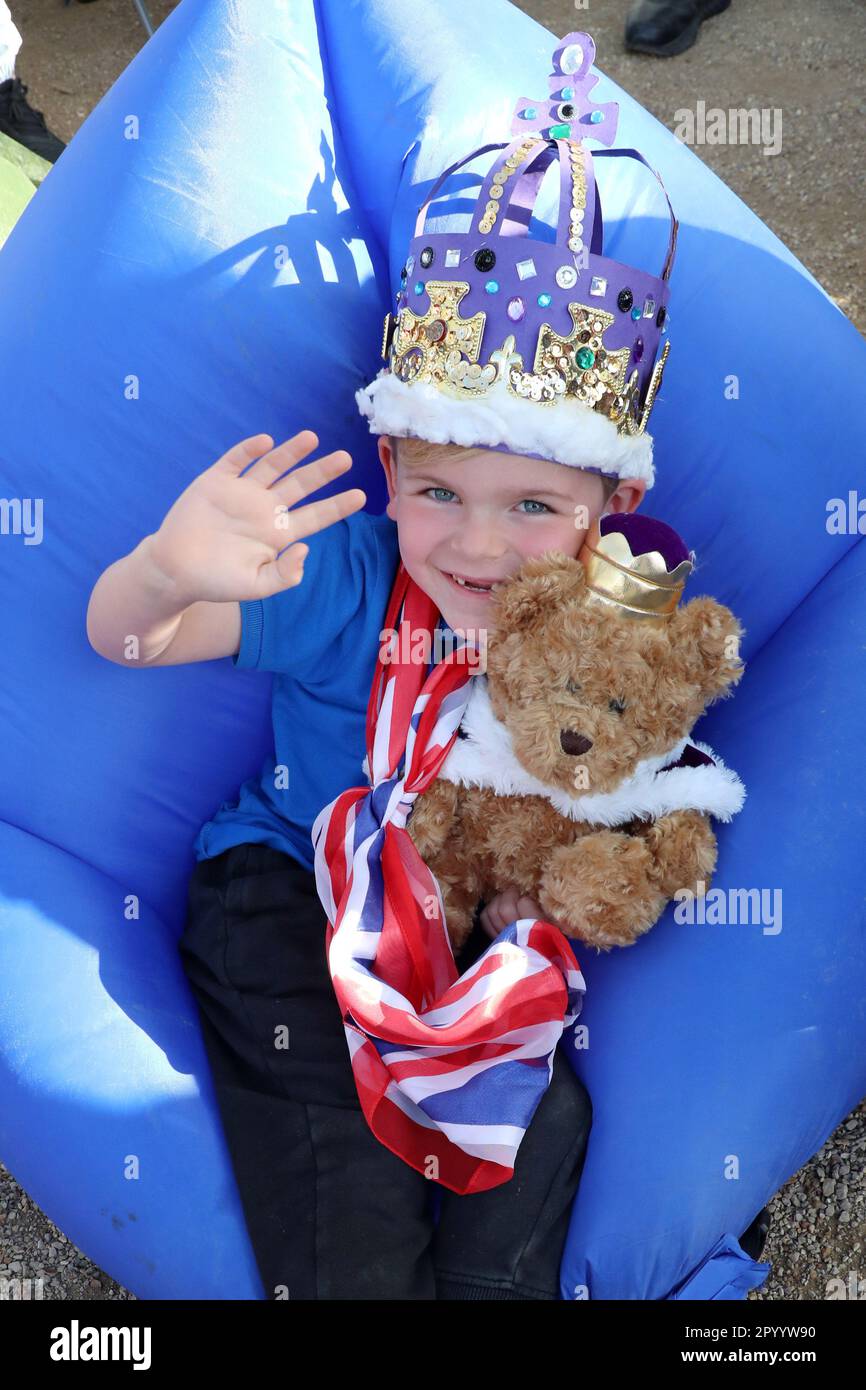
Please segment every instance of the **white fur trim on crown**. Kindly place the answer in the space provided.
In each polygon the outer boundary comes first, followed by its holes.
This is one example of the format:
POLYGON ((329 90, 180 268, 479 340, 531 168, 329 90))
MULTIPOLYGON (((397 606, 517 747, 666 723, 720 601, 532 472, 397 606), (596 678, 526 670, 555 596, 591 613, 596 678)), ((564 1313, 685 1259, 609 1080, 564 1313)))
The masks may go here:
POLYGON ((493 713, 485 675, 472 676, 472 690, 460 725, 467 737, 456 739, 439 770, 439 777, 462 786, 490 788, 496 795, 530 795, 547 798, 559 813, 573 820, 614 827, 637 817, 657 817, 679 810, 697 810, 727 823, 742 807, 746 793, 741 780, 709 746, 686 736, 664 754, 641 760, 632 775, 611 792, 571 796, 560 788, 545 784, 522 767, 515 754, 509 730, 493 713), (663 773, 662 768, 678 760, 688 743, 712 758, 715 765, 675 768, 663 773))
POLYGON ((449 443, 466 447, 507 445, 511 452, 537 454, 572 468, 596 468, 615 477, 643 479, 650 488, 654 483, 653 438, 647 433, 631 436, 619 434, 613 422, 578 400, 562 398, 549 407, 512 395, 500 378, 477 400, 454 400, 429 382, 405 383, 384 367, 373 381, 354 394, 360 413, 370 419, 370 432, 401 437, 412 435, 432 443, 449 443))

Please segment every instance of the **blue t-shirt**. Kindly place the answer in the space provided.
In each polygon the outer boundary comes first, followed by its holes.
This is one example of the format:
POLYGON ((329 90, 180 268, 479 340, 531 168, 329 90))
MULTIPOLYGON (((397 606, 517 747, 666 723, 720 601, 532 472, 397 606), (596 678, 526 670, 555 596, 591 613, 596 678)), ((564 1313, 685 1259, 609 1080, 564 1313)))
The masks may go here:
POLYGON ((388 516, 359 511, 306 538, 309 548, 301 583, 262 600, 241 601, 241 646, 232 660, 237 667, 274 672, 272 713, 275 754, 265 759, 259 774, 243 783, 236 802, 223 802, 215 816, 203 825, 193 846, 197 860, 213 857, 236 844, 256 841, 286 852, 312 871, 315 863, 311 835, 314 820, 323 807, 348 788, 366 784, 364 770, 366 713, 387 607, 399 560, 397 526, 388 516))

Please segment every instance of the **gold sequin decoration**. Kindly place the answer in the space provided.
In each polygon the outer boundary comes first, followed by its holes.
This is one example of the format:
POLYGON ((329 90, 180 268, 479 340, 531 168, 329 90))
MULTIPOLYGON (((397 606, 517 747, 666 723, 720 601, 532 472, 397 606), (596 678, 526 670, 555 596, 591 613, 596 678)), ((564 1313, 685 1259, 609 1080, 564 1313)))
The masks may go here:
POLYGON ((501 169, 493 176, 490 199, 486 204, 485 209, 478 223, 478 230, 485 235, 493 229, 502 204, 498 200, 503 197, 508 180, 525 161, 525 157, 534 146, 541 143, 541 137, 534 133, 506 159, 501 169))
MULTIPOLYGON (((603 339, 615 316, 605 310, 575 302, 568 304, 574 330, 565 338, 544 322, 539 331, 532 371, 526 371, 513 334, 482 364, 479 355, 487 314, 481 310, 468 319, 460 318, 459 303, 470 290, 469 282, 427 281, 430 309, 421 317, 405 306, 397 317, 390 344, 390 369, 404 382, 429 381, 451 399, 475 399, 501 378, 511 394, 547 405, 566 398, 575 398, 612 421, 620 435, 637 435, 645 432, 670 348, 669 340, 653 370, 642 413, 639 406, 639 375, 637 367, 625 381, 631 353, 628 347, 612 351, 605 349, 603 339), (592 367, 580 367, 575 354, 585 346, 595 354, 592 367), (440 334, 439 319, 447 329, 438 341, 430 341, 428 329, 440 334)), ((383 329, 383 355, 387 344, 389 314, 383 329)), ((482 231, 490 230, 485 216, 479 226, 482 231)))
POLYGON ((632 403, 624 381, 630 357, 630 348, 608 351, 603 345, 603 335, 614 321, 614 314, 575 302, 567 305, 574 327, 567 337, 557 334, 547 322, 540 326, 532 372, 510 373, 510 384, 515 394, 544 402, 567 396, 575 398, 606 415, 619 425, 632 403), (581 367, 576 356, 582 348, 592 350, 594 361, 590 367, 581 367))
POLYGON ((586 205, 586 172, 579 142, 568 141, 571 161, 572 183, 572 206, 570 212, 571 234, 568 241, 569 249, 577 255, 583 248, 583 215, 586 205))
POLYGON ((667 340, 661 357, 656 363, 649 384, 639 425, 636 430, 631 430, 630 433, 643 433, 646 429, 657 392, 661 385, 665 365, 670 349, 670 340, 667 340))
MULTIPOLYGON (((466 319, 460 318, 459 303, 470 290, 469 282, 431 281, 426 284, 431 306, 422 317, 406 307, 400 312, 392 344, 392 370, 401 380, 430 381, 451 394, 465 395, 465 390, 457 392, 455 382, 462 382, 472 365, 478 364, 480 345, 487 316, 483 310, 466 319), (437 341, 430 341, 427 330, 440 320, 446 325, 446 333, 437 341)), ((466 384, 472 384, 472 394, 487 387, 495 377, 495 366, 486 372, 479 364, 477 373, 473 372, 466 384)))
POLYGON ((383 334, 381 350, 381 358, 387 362, 389 353, 389 331, 391 327, 392 319, 392 315, 389 311, 385 316, 383 328, 383 334))

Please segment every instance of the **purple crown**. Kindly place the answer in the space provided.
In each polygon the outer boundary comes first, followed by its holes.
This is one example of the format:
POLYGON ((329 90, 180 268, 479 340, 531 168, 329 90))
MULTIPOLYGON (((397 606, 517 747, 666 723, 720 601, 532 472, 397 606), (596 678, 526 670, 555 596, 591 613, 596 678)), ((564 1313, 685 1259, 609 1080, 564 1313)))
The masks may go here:
MULTIPOLYGON (((517 101, 510 144, 485 144, 443 172, 419 212, 396 299, 396 312, 386 315, 382 354, 388 365, 355 397, 373 432, 520 453, 594 471, 653 482, 652 440, 646 428, 669 348, 656 360, 664 332, 678 225, 665 190, 672 221, 667 257, 660 278, 602 255, 603 221, 588 138, 611 146, 617 128, 618 103, 593 103, 595 45, 590 35, 574 31, 556 46, 546 99, 517 101), (447 176, 489 150, 501 151, 484 176, 468 232, 425 232, 427 209, 447 176), (555 159, 561 174, 556 242, 542 241, 528 235, 530 219, 544 173, 555 159)), ((630 156, 646 164, 637 150, 606 149, 594 155, 630 156)))

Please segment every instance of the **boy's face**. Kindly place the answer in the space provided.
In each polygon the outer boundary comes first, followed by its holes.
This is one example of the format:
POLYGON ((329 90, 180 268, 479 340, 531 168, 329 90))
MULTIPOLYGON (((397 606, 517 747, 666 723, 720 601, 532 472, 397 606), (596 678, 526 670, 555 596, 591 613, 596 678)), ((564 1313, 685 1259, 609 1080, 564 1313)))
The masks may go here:
POLYGON ((548 461, 488 450, 447 445, 425 446, 426 460, 411 461, 411 441, 398 441, 398 462, 394 461, 388 436, 379 436, 378 446, 390 496, 386 512, 397 524, 400 553, 408 574, 434 601, 451 629, 492 628, 490 595, 459 584, 452 576, 489 585, 508 578, 528 558, 554 549, 576 558, 590 524, 604 511, 633 511, 642 499, 646 485, 638 480, 622 480, 605 506, 603 482, 598 475, 548 461))

